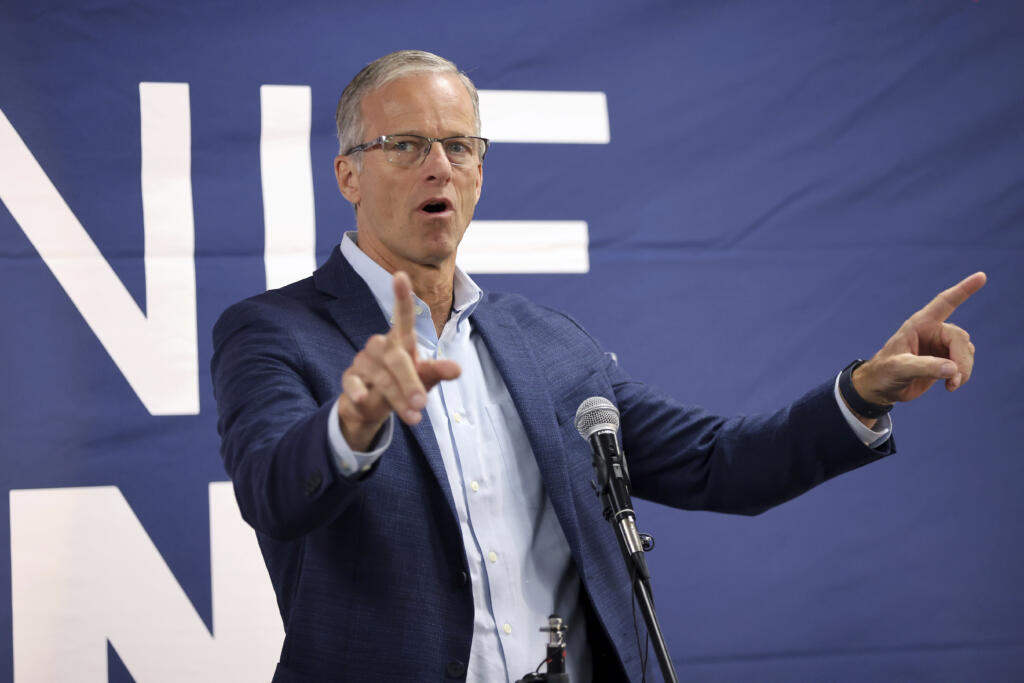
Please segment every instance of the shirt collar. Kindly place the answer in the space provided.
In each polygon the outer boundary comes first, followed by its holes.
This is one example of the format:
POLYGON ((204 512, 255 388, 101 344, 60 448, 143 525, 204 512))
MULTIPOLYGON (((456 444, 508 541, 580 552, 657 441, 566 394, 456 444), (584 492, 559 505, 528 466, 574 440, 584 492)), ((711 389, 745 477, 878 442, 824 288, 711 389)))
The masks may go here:
MULTIPOLYGON (((344 235, 339 248, 342 254, 355 271, 366 283, 389 323, 391 324, 394 306, 394 294, 391 274, 365 254, 357 245, 358 237, 357 231, 347 231, 344 235)), ((472 314, 482 297, 482 291, 466 273, 456 265, 453 283, 453 315, 457 316, 459 327, 472 314)), ((413 297, 417 313, 415 324, 416 331, 420 337, 429 340, 436 340, 436 333, 430 314, 429 308, 414 292, 413 297)))

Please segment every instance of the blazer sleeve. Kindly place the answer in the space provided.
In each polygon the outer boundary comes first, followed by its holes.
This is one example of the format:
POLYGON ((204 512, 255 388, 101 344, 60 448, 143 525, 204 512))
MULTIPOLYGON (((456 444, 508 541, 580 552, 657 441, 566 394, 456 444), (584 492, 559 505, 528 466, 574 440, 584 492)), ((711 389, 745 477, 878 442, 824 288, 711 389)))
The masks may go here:
POLYGON ((534 347, 544 376, 558 383, 556 407, 568 422, 582 399, 601 394, 616 404, 620 412, 620 427, 634 495, 677 508, 754 515, 788 500, 829 479, 896 452, 891 438, 876 449, 864 446, 844 419, 833 395, 834 378, 824 382, 790 404, 770 414, 728 417, 712 414, 698 406, 680 402, 648 384, 631 378, 578 322, 561 312, 522 304, 518 319, 535 337, 559 340, 534 347))
POLYGON ((226 471, 233 483, 242 516, 253 528, 277 540, 295 539, 333 520, 350 504, 358 490, 358 482, 341 476, 335 469, 326 429, 335 396, 315 396, 302 348, 295 340, 289 320, 262 300, 249 299, 229 308, 216 323, 213 335, 214 345, 211 372, 218 409, 218 430, 222 438, 221 452, 226 471))
POLYGON ((725 417, 713 415, 701 408, 685 405, 640 382, 633 381, 611 360, 606 368, 621 415, 623 446, 628 459, 634 491, 640 497, 676 507, 753 515, 790 499, 831 478, 896 452, 891 438, 876 449, 863 445, 847 424, 835 400, 831 380, 816 387, 790 405, 767 415, 725 417))

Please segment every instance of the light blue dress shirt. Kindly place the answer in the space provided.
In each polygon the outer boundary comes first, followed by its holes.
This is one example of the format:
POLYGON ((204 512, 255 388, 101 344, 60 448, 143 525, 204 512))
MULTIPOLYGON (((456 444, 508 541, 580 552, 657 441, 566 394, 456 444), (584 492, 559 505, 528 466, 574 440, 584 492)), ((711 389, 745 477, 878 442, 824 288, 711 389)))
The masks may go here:
MULTIPOLYGON (((479 682, 514 681, 535 670, 546 654, 547 635, 539 631, 553 612, 568 621, 567 666, 572 681, 591 680, 591 664, 584 617, 579 601, 580 582, 565 537, 543 485, 535 457, 510 394, 481 337, 473 332, 470 317, 483 293, 461 269, 455 270, 453 312, 438 338, 428 305, 414 295, 416 343, 421 357, 453 359, 462 369, 459 379, 441 383, 429 392, 426 409, 443 459, 458 518, 469 569, 474 605, 474 626, 466 680, 479 682)), ((357 248, 354 233, 346 233, 341 245, 342 254, 371 290, 387 320, 392 321, 394 298, 392 276, 357 248)), ((336 418, 332 416, 327 429, 341 472, 350 476, 366 469, 389 448, 394 427, 394 415, 389 420, 374 452, 354 454, 344 441, 336 418)))
MULTIPOLYGON (((583 612, 579 604, 579 579, 564 535, 544 488, 535 458, 514 403, 482 339, 473 332, 470 317, 483 292, 460 268, 455 269, 452 314, 438 338, 428 305, 414 295, 416 344, 421 357, 452 359, 463 369, 459 379, 441 383, 429 392, 426 409, 443 459, 454 501, 468 563, 474 603, 474 625, 467 681, 513 681, 534 670, 544 657, 547 637, 538 630, 554 612, 568 621, 567 667, 572 681, 591 680, 591 663, 583 612)), ((339 246, 344 257, 368 286, 387 320, 393 323, 394 295, 391 275, 357 248, 355 232, 348 232, 339 246)), ((373 452, 352 452, 341 434, 335 408, 328 425, 329 438, 339 470, 348 477, 367 470, 390 446, 394 428, 394 415, 389 418, 373 452)), ((839 396, 837 375, 834 396, 849 426, 866 445, 878 446, 890 437, 891 423, 888 414, 879 420, 874 431, 861 424, 839 396)))

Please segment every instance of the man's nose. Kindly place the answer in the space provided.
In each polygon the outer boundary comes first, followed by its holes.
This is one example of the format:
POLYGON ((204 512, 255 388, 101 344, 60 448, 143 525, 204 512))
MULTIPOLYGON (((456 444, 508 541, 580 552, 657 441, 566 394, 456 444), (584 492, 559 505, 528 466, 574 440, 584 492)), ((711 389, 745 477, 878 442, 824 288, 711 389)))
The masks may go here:
POLYGON ((430 142, 426 157, 423 162, 423 166, 431 178, 438 178, 445 180, 451 176, 452 170, 451 163, 444 150, 443 144, 438 141, 430 142))

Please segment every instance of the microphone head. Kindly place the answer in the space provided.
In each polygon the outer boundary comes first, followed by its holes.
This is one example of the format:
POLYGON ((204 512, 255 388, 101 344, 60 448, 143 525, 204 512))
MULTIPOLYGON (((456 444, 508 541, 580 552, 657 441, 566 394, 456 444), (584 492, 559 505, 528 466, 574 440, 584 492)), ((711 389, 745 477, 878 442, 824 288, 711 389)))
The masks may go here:
POLYGON ((593 433, 600 431, 608 431, 615 432, 619 429, 620 417, 619 412, 613 403, 603 396, 594 396, 583 401, 576 412, 575 423, 576 428, 582 438, 588 440, 593 433))

